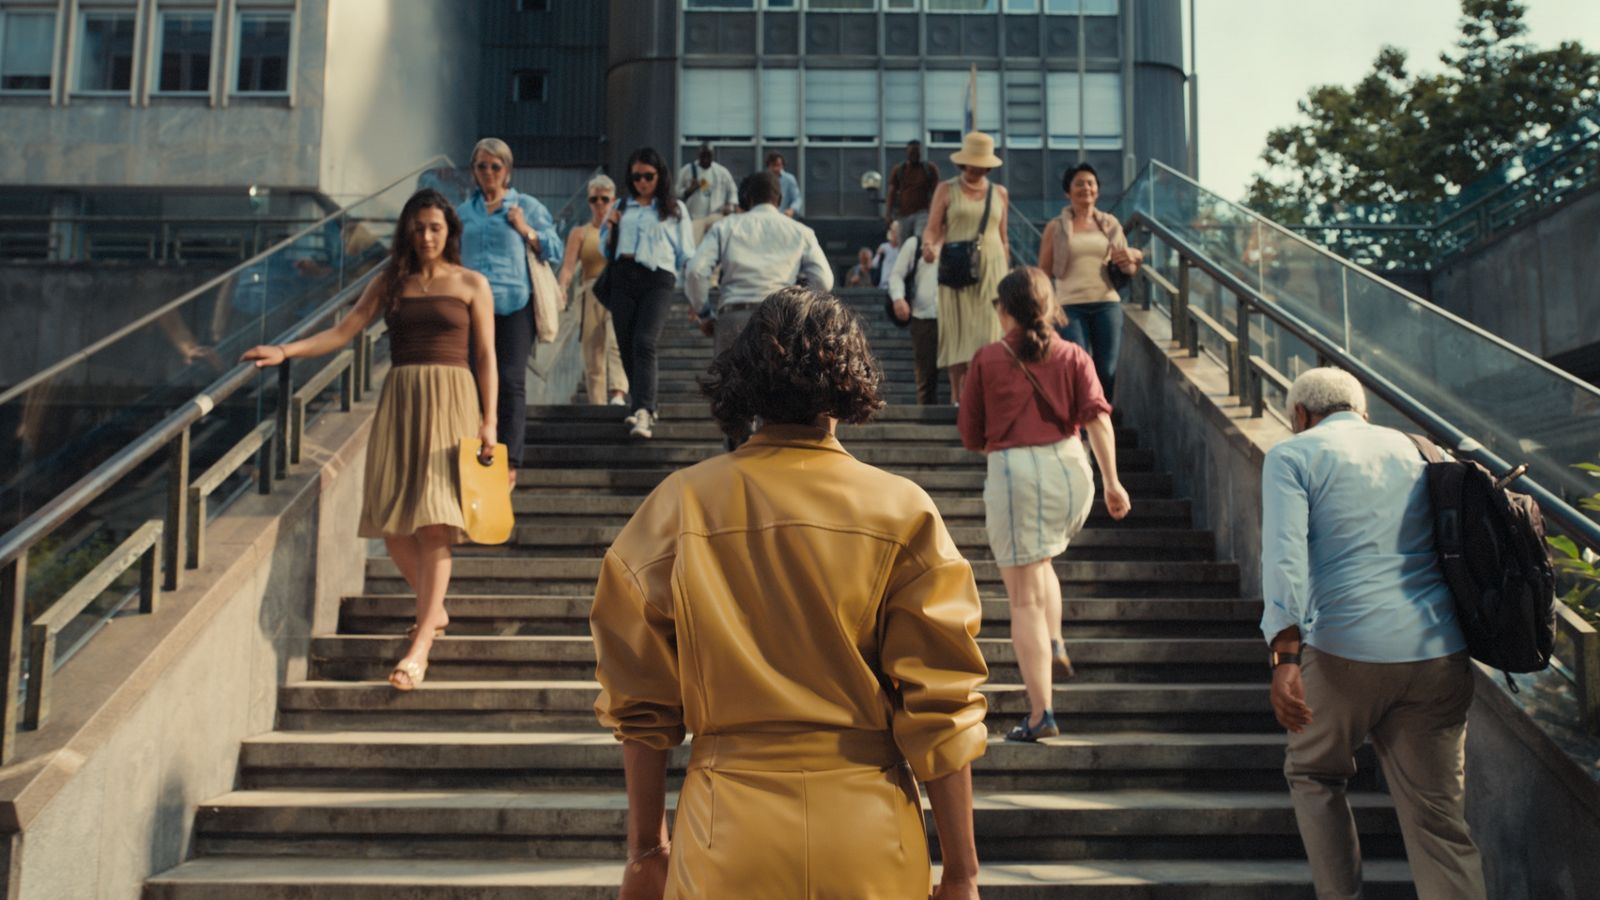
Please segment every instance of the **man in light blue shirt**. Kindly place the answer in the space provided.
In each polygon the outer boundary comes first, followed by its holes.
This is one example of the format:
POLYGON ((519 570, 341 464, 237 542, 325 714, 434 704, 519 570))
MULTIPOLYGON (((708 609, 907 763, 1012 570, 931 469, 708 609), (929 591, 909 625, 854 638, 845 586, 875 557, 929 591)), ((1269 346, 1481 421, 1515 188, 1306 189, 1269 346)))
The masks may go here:
POLYGON ((774 151, 766 154, 765 161, 765 168, 778 178, 782 196, 776 206, 783 215, 794 219, 803 213, 803 200, 796 177, 785 171, 786 160, 781 153, 774 151))
POLYGON ((1367 423, 1365 393, 1351 374, 1322 367, 1299 375, 1288 393, 1295 435, 1269 450, 1262 469, 1263 634, 1271 644, 1272 707, 1289 734, 1285 771, 1319 899, 1361 897, 1361 857, 1345 786, 1356 770, 1352 754, 1368 738, 1373 743, 1390 786, 1420 900, 1483 900, 1486 896, 1481 859, 1465 821, 1463 764, 1466 714, 1473 695, 1472 672, 1448 587, 1435 559, 1432 515, 1421 456, 1405 434, 1367 423))

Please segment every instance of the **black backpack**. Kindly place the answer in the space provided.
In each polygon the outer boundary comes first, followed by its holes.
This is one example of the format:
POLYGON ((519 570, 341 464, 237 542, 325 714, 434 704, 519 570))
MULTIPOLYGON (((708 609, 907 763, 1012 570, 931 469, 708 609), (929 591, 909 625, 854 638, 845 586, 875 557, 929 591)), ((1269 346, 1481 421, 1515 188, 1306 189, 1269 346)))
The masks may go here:
MULTIPOLYGON (((1498 480, 1476 462, 1445 459, 1433 443, 1417 435, 1408 435, 1427 461, 1426 480, 1435 522, 1435 545, 1439 564, 1453 596, 1458 620, 1473 658, 1506 673, 1538 672, 1549 667, 1555 634, 1555 575, 1548 551, 1542 511, 1531 497, 1504 489, 1527 469, 1522 465, 1498 480)), ((1505 680, 1513 691, 1517 690, 1508 673, 1505 680)))

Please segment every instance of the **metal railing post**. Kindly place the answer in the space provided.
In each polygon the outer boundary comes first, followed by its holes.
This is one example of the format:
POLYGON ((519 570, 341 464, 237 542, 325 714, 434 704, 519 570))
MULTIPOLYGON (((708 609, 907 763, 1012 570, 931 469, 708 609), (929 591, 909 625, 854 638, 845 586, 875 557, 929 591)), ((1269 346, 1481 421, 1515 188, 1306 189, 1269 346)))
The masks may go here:
POLYGON ((165 544, 165 559, 169 562, 165 569, 164 587, 167 591, 179 589, 187 547, 189 475, 191 427, 184 427, 171 443, 168 467, 168 499, 163 540, 165 544))
POLYGON ((278 368, 278 393, 276 414, 277 418, 275 476, 280 479, 287 477, 292 437, 291 430, 291 412, 293 388, 292 371, 292 361, 286 360, 278 368))
POLYGON ((0 569, 0 637, 6 656, 5 666, 0 675, 0 765, 9 764, 14 758, 20 713, 15 699, 21 682, 22 640, 25 623, 27 555, 25 551, 13 561, 0 569))
POLYGON ((1174 299, 1174 306, 1172 320, 1176 329, 1180 347, 1190 349, 1190 332, 1191 324, 1188 316, 1191 288, 1191 266, 1187 258, 1180 253, 1178 258, 1179 262, 1178 281, 1178 291, 1174 299))
POLYGON ((1241 403, 1245 402, 1247 390, 1245 380, 1250 352, 1250 322, 1251 310, 1247 298, 1236 294, 1236 319, 1234 351, 1229 362, 1230 376, 1230 387, 1233 393, 1241 398, 1241 403))

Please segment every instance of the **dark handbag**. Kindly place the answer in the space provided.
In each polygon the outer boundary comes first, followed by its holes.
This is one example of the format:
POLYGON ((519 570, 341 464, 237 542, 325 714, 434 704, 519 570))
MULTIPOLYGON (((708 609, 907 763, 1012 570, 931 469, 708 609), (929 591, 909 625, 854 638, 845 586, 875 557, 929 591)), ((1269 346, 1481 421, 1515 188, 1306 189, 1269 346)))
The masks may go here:
POLYGON ((1106 273, 1106 278, 1112 289, 1120 291, 1131 283, 1133 277, 1109 260, 1105 263, 1106 273))
POLYGON ((590 288, 599 304, 609 311, 615 311, 615 306, 622 299, 618 295, 617 286, 613 278, 614 264, 620 238, 621 224, 621 215, 626 203, 626 197, 619 201, 617 225, 612 229, 608 239, 608 247, 605 255, 608 262, 606 267, 590 288))
MULTIPOLYGON (((959 289, 978 284, 981 279, 981 256, 980 243, 984 235, 991 210, 993 194, 992 183, 986 196, 984 209, 978 228, 976 240, 946 242, 941 249, 938 265, 938 283, 943 286, 959 289)), ((952 181, 952 189, 959 190, 958 179, 952 181)))

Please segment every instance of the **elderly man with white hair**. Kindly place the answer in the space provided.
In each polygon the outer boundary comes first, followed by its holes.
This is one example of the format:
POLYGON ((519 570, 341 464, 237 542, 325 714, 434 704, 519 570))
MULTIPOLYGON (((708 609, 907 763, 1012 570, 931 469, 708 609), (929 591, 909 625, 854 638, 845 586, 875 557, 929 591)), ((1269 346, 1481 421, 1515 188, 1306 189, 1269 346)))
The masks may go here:
POLYGON ((1370 738, 1391 790, 1420 900, 1482 900, 1486 894, 1481 858, 1463 816, 1465 721, 1473 693, 1472 671, 1450 592, 1435 559, 1432 517, 1421 455, 1404 433, 1368 423, 1364 390, 1350 374, 1334 368, 1316 368, 1299 375, 1288 394, 1295 436, 1270 449, 1262 468, 1263 634, 1271 643, 1271 703, 1279 723, 1289 731, 1285 772, 1319 900, 1361 897, 1361 856, 1346 790, 1357 749, 1370 738))

